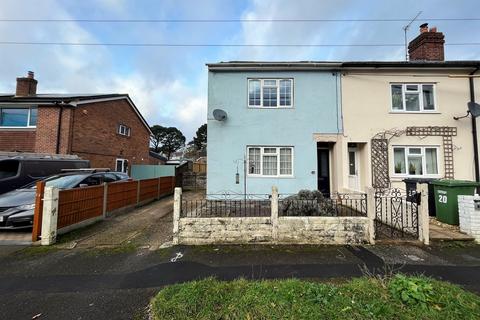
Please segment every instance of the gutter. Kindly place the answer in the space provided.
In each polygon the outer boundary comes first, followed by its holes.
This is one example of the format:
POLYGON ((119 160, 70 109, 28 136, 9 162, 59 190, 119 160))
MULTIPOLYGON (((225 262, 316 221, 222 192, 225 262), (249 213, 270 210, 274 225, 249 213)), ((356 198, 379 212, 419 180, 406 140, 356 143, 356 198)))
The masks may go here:
MULTIPOLYGON (((478 149, 477 126, 476 119, 477 118, 472 115, 471 119, 472 125, 473 144, 474 150, 475 173, 475 181, 478 182, 480 181, 479 157, 478 153, 478 149)), ((471 102, 475 103, 475 94, 474 81, 474 77, 469 77, 470 99, 471 102)), ((472 76, 479 70, 479 67, 475 67, 477 68, 469 74, 472 76)), ((477 193, 479 189, 477 186, 477 193)))

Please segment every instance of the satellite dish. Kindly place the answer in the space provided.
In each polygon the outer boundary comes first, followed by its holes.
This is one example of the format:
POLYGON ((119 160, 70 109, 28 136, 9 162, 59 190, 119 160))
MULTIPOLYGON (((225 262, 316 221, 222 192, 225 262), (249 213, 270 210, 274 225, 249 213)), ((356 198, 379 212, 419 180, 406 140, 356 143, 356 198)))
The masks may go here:
POLYGON ((480 115, 480 105, 474 102, 468 102, 468 109, 470 113, 473 117, 479 117, 480 115))
POLYGON ((227 118, 227 114, 224 110, 220 109, 217 109, 213 110, 213 116, 215 120, 220 121, 225 121, 227 118))

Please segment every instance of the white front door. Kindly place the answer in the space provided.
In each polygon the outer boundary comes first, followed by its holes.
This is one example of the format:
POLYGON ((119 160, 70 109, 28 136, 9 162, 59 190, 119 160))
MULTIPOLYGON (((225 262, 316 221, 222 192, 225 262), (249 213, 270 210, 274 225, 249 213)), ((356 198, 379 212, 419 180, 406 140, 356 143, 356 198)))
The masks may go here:
POLYGON ((349 166, 348 170, 349 176, 349 188, 353 190, 359 190, 360 188, 359 170, 358 155, 358 151, 356 147, 349 147, 348 150, 348 162, 349 166))

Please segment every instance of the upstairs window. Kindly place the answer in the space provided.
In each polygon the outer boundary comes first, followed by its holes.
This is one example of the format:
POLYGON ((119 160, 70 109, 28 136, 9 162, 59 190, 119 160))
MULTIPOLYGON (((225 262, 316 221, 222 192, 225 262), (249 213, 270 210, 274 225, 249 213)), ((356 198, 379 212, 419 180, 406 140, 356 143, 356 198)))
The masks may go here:
POLYGON ((126 126, 127 125, 120 124, 118 127, 118 134, 126 136, 130 136, 131 132, 131 131, 130 127, 126 126))
POLYGON ((248 147, 248 167, 249 169, 248 174, 252 176, 279 177, 284 177, 293 176, 293 147, 248 147))
POLYGON ((436 110, 435 97, 434 92, 435 88, 434 84, 391 84, 392 107, 392 111, 397 112, 430 112, 436 110))
POLYGON ((0 127, 36 127, 37 119, 37 112, 38 112, 36 107, 24 108, 0 107, 0 127))
POLYGON ((293 79, 248 79, 248 106, 254 108, 278 108, 276 107, 287 108, 292 107, 293 95, 293 79))

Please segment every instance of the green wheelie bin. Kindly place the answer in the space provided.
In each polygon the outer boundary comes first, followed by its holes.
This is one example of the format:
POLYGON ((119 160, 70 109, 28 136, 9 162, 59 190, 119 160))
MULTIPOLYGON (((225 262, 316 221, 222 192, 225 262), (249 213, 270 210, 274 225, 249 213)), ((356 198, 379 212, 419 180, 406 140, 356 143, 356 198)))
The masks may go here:
POLYGON ((474 195, 476 187, 480 185, 479 183, 471 181, 461 180, 451 180, 444 179, 430 182, 434 185, 434 189, 436 212, 436 216, 439 221, 453 225, 459 225, 458 202, 458 195, 474 195))

